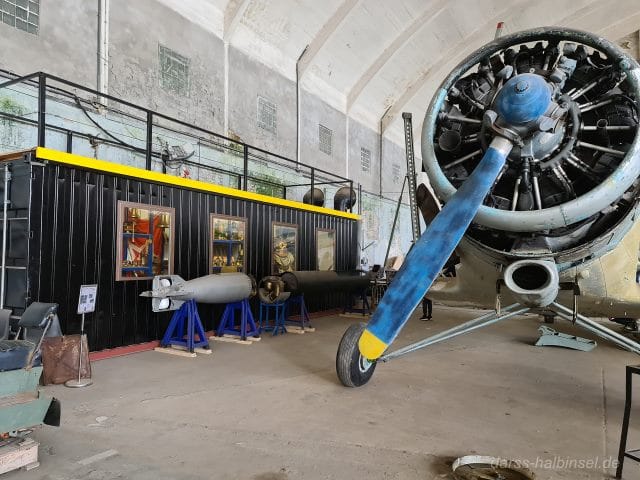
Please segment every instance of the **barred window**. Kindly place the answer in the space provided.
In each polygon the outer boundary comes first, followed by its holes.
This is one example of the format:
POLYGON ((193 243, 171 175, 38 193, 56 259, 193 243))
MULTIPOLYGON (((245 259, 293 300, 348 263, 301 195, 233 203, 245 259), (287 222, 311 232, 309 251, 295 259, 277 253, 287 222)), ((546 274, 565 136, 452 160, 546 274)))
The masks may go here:
POLYGON ((257 103, 257 126, 273 134, 277 134, 277 105, 263 97, 258 96, 257 103))
POLYGON ((160 84, 163 89, 180 95, 189 96, 189 59, 166 47, 159 45, 160 77, 160 84))
POLYGON ((370 150, 363 147, 361 147, 361 168, 362 172, 370 172, 371 168, 371 152, 370 150))
POLYGON ((328 155, 332 155, 332 130, 320 124, 319 125, 319 150, 323 152, 328 155))
POLYGON ((395 184, 399 183, 400 179, 400 165, 396 163, 395 163, 393 164, 392 165, 392 175, 393 181, 395 184))
POLYGON ((39 26, 39 16, 40 0, 0 0, 0 11, 2 22, 23 31, 36 35, 38 34, 39 26))

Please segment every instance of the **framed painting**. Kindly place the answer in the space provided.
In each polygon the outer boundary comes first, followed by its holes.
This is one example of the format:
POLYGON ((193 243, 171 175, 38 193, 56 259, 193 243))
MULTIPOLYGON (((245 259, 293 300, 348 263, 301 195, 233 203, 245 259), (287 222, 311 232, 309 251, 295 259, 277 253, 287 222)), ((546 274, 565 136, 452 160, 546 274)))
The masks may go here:
POLYGON ((290 224, 275 222, 272 223, 271 250, 271 270, 272 274, 280 274, 286 272, 297 270, 297 248, 298 226, 294 224, 290 224))
POLYGON ((157 275, 173 274, 175 212, 174 208, 118 201, 117 230, 118 239, 116 265, 116 281, 124 281, 150 279, 157 275))
POLYGON ((335 270, 336 238, 334 229, 316 229, 316 269, 322 271, 335 270))

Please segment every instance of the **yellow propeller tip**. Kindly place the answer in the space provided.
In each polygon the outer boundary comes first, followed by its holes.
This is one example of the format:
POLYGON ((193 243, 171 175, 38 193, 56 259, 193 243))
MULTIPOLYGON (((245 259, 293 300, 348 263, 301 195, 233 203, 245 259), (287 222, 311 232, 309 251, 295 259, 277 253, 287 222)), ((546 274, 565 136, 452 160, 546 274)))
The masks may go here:
POLYGON ((359 340, 358 346, 361 355, 371 361, 376 360, 382 356, 388 345, 366 329, 365 329, 359 340))

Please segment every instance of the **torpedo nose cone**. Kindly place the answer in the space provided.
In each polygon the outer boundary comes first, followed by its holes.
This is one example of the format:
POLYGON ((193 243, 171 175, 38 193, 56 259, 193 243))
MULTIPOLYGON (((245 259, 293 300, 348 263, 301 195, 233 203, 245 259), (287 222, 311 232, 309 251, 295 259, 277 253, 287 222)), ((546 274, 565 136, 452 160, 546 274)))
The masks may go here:
POLYGON ((535 74, 521 74, 513 77, 508 81, 498 93, 495 102, 495 108, 497 112, 507 123, 515 126, 522 125, 535 121, 547 110, 551 101, 551 96, 552 90, 550 86, 542 76, 535 74))

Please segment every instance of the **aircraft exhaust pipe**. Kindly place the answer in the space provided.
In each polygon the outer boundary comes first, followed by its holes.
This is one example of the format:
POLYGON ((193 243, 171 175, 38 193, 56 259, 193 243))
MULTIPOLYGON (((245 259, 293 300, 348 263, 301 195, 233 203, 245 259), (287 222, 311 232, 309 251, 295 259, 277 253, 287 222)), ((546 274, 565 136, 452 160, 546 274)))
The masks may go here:
POLYGON ((555 263, 548 260, 520 260, 509 265, 504 272, 504 283, 516 298, 518 302, 529 307, 544 307, 549 305, 554 302, 558 294, 559 288, 559 276, 555 263))

